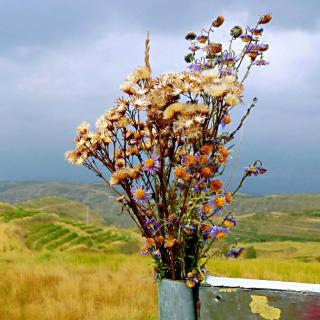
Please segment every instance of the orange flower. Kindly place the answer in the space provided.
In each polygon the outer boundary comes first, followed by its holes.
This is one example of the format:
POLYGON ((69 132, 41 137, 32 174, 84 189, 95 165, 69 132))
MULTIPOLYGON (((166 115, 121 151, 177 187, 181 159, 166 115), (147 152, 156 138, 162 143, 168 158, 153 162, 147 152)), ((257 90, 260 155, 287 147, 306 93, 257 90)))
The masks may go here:
POLYGON ((226 235, 226 233, 222 231, 221 231, 217 233, 216 236, 217 239, 223 239, 226 235))
POLYGON ((186 283, 186 284, 189 288, 193 288, 195 286, 195 282, 191 280, 187 280, 186 283))
POLYGON ((213 148, 213 144, 205 144, 207 145, 203 145, 200 150, 201 153, 207 155, 211 153, 213 148))
POLYGON ((152 168, 154 166, 154 162, 156 162, 151 158, 147 159, 145 161, 145 166, 149 168, 152 168))
POLYGON ((156 237, 156 241, 160 244, 162 245, 163 244, 165 240, 163 236, 159 235, 161 236, 156 237))
POLYGON ((217 191, 221 190, 222 186, 222 181, 220 180, 212 180, 210 183, 210 188, 212 191, 219 192, 217 191))
POLYGON ((192 178, 192 176, 193 175, 189 174, 187 175, 186 176, 184 180, 187 182, 190 182, 192 178))
POLYGON ((116 166, 120 168, 122 168, 125 164, 125 160, 123 159, 118 159, 116 162, 116 166))
POLYGON ((149 209, 148 210, 147 209, 145 213, 148 217, 152 217, 153 215, 153 211, 149 209))
POLYGON ((176 178, 181 179, 185 177, 186 175, 186 168, 184 167, 178 167, 174 170, 174 174, 176 178))
POLYGON ((205 214, 206 215, 210 214, 212 210, 212 206, 208 203, 206 203, 202 205, 201 209, 201 213, 205 214))
POLYGON ((147 238, 146 241, 146 243, 149 247, 154 246, 155 246, 155 240, 152 238, 147 238))
POLYGON ((197 37, 197 39, 201 44, 202 42, 202 44, 207 42, 208 38, 208 36, 202 35, 201 35, 197 37))
POLYGON ((207 178, 211 177, 212 173, 212 172, 211 168, 207 167, 204 167, 200 169, 200 173, 202 177, 207 178))
POLYGON ((227 158, 229 155, 229 150, 224 147, 225 146, 220 146, 219 150, 221 155, 225 158, 227 158))
POLYGON ((192 155, 187 155, 185 158, 185 165, 187 166, 191 166, 196 164, 196 160, 194 156, 192 155))
POLYGON ((226 202, 229 204, 231 204, 233 199, 231 192, 226 192, 225 197, 226 202))
POLYGON ((216 54, 222 51, 222 45, 219 43, 212 43, 206 47, 206 51, 211 54, 216 54))
POLYGON ((226 115, 223 119, 223 123, 226 125, 231 123, 232 120, 230 116, 228 115, 226 115))
POLYGON ((118 149, 118 151, 117 149, 114 156, 116 160, 121 159, 119 158, 123 158, 123 154, 122 150, 118 149))
POLYGON ((216 197, 214 201, 215 204, 217 208, 222 209, 225 204, 225 197, 221 196, 217 197, 216 197))
POLYGON ((207 224, 202 224, 201 226, 201 230, 204 232, 208 231, 211 227, 211 225, 207 224))
POLYGON ((171 236, 165 240, 164 245, 165 248, 169 248, 173 247, 177 242, 178 244, 178 240, 176 239, 172 236, 171 236))
POLYGON ((134 139, 137 140, 141 139, 143 137, 143 133, 140 131, 136 131, 134 134, 134 139))
POLYGON ((206 155, 202 155, 198 157, 197 160, 198 163, 204 165, 208 163, 208 156, 206 155))
POLYGON ((123 180, 127 178, 128 176, 128 171, 125 167, 124 169, 120 169, 118 172, 120 180, 123 180))
POLYGON ((128 174, 129 178, 133 179, 137 179, 140 175, 140 172, 136 169, 133 168, 129 170, 128 174))

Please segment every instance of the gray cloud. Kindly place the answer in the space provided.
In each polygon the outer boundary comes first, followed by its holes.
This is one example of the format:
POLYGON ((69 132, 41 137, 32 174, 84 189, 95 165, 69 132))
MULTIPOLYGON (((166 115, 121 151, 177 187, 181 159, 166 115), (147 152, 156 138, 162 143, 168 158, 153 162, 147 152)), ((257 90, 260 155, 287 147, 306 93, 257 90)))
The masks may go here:
MULTIPOLYGON (((266 68, 256 68, 248 81, 245 98, 247 105, 256 94, 260 99, 244 131, 239 168, 256 158, 262 158, 271 169, 268 177, 250 181, 245 190, 257 193, 290 192, 320 192, 317 180, 320 174, 317 164, 320 159, 319 151, 315 147, 320 138, 317 128, 320 120, 318 80, 319 66, 316 62, 319 50, 320 34, 316 8, 320 6, 317 1, 293 2, 268 1, 268 5, 255 1, 235 1, 227 3, 204 1, 199 4, 189 1, 115 1, 94 1, 89 5, 87 1, 4 1, 0 15, 0 29, 2 40, 0 46, 0 86, 1 140, 0 179, 48 179, 92 181, 93 177, 81 169, 69 166, 63 159, 64 150, 71 148, 74 128, 85 119, 93 123, 119 94, 119 86, 123 79, 134 67, 143 63, 144 38, 147 30, 151 32, 151 59, 154 72, 177 71, 186 68, 183 58, 187 45, 183 38, 186 31, 196 30, 208 24, 218 13, 226 14, 226 26, 220 30, 226 37, 233 22, 246 25, 256 19, 257 15, 269 11, 274 12, 274 19, 267 29, 265 38, 271 47, 267 57, 272 63, 266 68), (297 182, 297 174, 302 182, 297 182)), ((245 107, 240 105, 237 117, 243 112, 245 107)))

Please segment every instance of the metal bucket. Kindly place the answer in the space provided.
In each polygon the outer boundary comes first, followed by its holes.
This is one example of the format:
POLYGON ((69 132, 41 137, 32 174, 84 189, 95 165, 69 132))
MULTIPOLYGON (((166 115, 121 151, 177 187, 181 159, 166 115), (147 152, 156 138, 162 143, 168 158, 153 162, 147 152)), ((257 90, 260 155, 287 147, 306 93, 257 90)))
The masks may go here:
POLYGON ((192 289, 187 287, 184 281, 177 281, 166 279, 164 279, 158 282, 158 295, 159 317, 160 320, 196 320, 196 310, 194 301, 194 294, 192 289))

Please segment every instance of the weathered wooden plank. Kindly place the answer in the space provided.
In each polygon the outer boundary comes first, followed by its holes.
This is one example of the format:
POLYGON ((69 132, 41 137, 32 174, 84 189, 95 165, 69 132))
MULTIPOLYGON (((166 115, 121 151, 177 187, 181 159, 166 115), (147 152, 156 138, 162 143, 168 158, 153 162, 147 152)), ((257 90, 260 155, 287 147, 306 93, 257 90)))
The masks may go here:
POLYGON ((297 283, 246 279, 218 278, 209 277, 206 285, 200 287, 199 293, 201 304, 201 320, 260 320, 264 319, 269 320, 320 320, 320 286, 316 285, 297 283))

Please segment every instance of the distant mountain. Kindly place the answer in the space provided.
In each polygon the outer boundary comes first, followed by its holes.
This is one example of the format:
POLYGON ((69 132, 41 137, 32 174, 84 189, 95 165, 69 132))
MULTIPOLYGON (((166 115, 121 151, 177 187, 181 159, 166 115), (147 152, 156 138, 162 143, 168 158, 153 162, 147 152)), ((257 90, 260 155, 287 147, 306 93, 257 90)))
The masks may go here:
MULTIPOLYGON (((226 209, 233 212, 239 219, 239 223, 234 233, 235 237, 248 240, 266 241, 270 236, 274 239, 305 241, 309 240, 320 241, 320 194, 284 195, 254 196, 241 194, 236 197, 233 205, 226 209)), ((115 202, 116 195, 102 184, 79 184, 78 183, 54 182, 0 182, 0 200, 25 207, 29 209, 43 210, 47 212, 57 213, 66 217, 71 216, 86 220, 86 205, 90 208, 89 215, 95 223, 101 223, 98 217, 101 213, 104 222, 125 228, 134 226, 130 219, 125 213, 121 215, 120 205, 115 202)))
POLYGON ((280 212, 302 212, 308 210, 320 210, 320 194, 293 194, 291 195, 272 195, 260 196, 240 195, 235 198, 234 205, 231 206, 231 209, 236 213, 242 214, 243 213, 250 213, 254 212, 257 213, 280 212))

